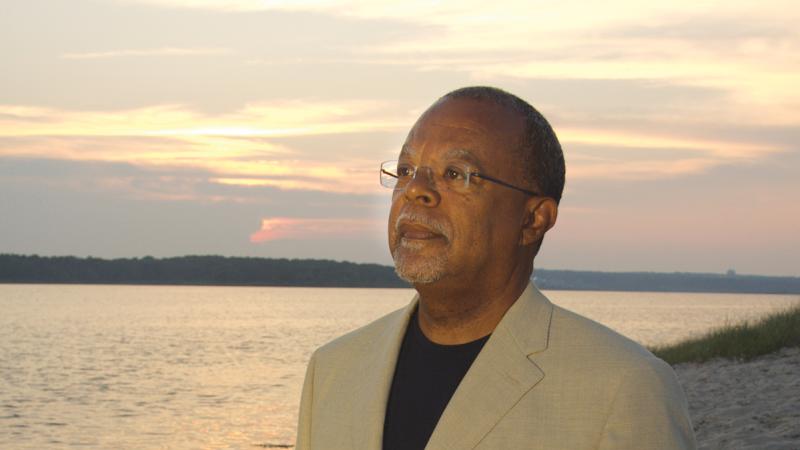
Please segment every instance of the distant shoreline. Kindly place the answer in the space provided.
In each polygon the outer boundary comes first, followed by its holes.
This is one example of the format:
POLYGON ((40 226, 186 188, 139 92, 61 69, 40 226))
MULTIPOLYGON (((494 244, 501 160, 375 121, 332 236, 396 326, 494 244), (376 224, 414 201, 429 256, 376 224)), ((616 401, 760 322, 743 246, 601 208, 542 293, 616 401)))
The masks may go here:
MULTIPOLYGON (((398 278, 391 266, 309 259, 280 259, 247 257, 189 256, 166 258, 122 258, 118 259, 84 258, 69 256, 44 257, 35 255, 0 254, 0 284, 69 284, 183 286, 303 287, 394 288, 411 288, 408 284, 398 278)), ((775 294, 800 294, 800 277, 778 277, 734 274, 630 272, 605 272, 535 269, 534 280, 539 288, 546 290, 702 293, 775 294)))
MULTIPOLYGON (((359 286, 295 285, 251 284, 170 283, 166 282, 152 282, 146 283, 120 282, 116 283, 106 282, 72 282, 68 281, 48 282, 32 282, 0 281, 0 285, 43 285, 66 286, 97 286, 166 287, 210 287, 277 288, 298 288, 321 289, 341 288, 346 289, 414 289, 411 285, 399 286, 359 286)), ((560 288, 543 287, 537 283, 538 288, 543 291, 585 291, 608 292, 624 292, 694 294, 731 294, 754 295, 800 295, 800 293, 747 292, 725 291, 660 290, 646 289, 606 289, 560 288)))

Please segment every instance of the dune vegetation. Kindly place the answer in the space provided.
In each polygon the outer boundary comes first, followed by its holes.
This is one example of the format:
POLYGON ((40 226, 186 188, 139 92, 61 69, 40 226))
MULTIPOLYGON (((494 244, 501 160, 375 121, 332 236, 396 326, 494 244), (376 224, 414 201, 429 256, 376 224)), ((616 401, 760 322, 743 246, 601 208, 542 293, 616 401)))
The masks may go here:
POLYGON ((704 335, 671 345, 650 348, 654 354, 669 363, 674 364, 689 362, 703 362, 717 357, 744 360, 749 360, 759 356, 774 352, 785 347, 800 347, 800 302, 792 307, 776 312, 756 321, 728 325, 711 331, 704 335))

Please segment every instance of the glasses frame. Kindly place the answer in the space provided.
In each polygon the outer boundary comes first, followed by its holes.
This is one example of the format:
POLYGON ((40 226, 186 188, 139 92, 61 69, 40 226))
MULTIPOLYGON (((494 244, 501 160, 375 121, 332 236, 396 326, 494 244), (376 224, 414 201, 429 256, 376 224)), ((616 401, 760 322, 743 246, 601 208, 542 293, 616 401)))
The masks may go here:
MULTIPOLYGON (((541 196, 538 192, 525 189, 493 177, 477 172, 468 172, 466 182, 467 186, 469 182, 469 177, 477 177, 497 184, 508 188, 513 189, 531 196, 541 196)), ((379 175, 384 174, 393 178, 397 179, 399 178, 396 173, 392 173, 385 169, 384 166, 390 163, 398 164, 399 160, 388 160, 381 163, 379 175)), ((414 166, 414 172, 411 178, 413 180, 416 176, 420 167, 414 166)), ((385 187, 395 189, 397 185, 391 187, 387 186, 381 182, 380 184, 385 187)), ((379 182, 381 179, 379 176, 379 182)))

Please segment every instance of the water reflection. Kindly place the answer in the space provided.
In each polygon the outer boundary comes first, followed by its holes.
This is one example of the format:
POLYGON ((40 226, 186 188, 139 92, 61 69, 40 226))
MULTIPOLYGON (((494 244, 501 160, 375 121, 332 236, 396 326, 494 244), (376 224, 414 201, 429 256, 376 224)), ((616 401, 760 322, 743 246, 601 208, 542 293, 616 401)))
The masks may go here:
MULTIPOLYGON (((290 448, 294 438, 297 407, 306 361, 313 349, 332 338, 406 304, 412 296, 411 290, 207 287, 0 285, 0 418, 0 448, 33 449, 58 447, 163 449, 230 448, 290 448)), ((791 303, 793 297, 684 294, 549 292, 554 301, 607 324, 645 343, 656 343, 678 339, 718 323, 757 316, 791 303)))

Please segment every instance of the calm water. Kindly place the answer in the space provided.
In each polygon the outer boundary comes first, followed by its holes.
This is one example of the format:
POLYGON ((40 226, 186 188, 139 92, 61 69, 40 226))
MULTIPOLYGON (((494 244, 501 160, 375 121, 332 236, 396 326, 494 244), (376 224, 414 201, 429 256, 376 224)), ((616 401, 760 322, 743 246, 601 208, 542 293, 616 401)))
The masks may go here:
MULTIPOLYGON (((96 286, 74 285, 0 285, 0 449, 79 448, 200 449, 279 447, 293 442, 297 407, 306 361, 312 350, 332 338, 408 303, 412 290, 214 287, 96 286)), ((552 291, 547 293, 554 302, 606 324, 644 344, 672 342, 722 324, 755 318, 798 301, 796 296, 552 291)))

